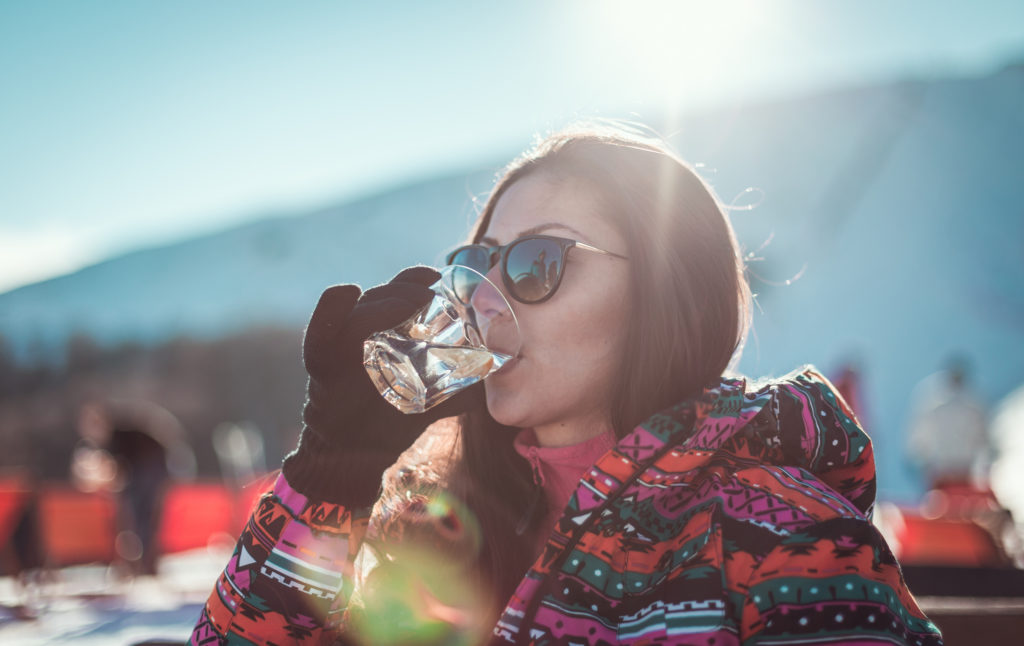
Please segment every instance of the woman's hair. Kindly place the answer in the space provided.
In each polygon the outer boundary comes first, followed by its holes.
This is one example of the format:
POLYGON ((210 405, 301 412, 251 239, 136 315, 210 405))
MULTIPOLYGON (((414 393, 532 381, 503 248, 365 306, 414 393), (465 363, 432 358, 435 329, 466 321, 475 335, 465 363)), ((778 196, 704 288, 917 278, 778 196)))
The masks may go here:
MULTIPOLYGON (((631 313, 611 399, 612 426, 620 438, 651 415, 701 391, 704 386, 716 382, 742 350, 750 320, 750 294, 736 237, 723 209, 708 185, 662 141, 619 125, 577 125, 548 136, 504 169, 472 230, 471 241, 475 243, 486 233, 497 203, 510 185, 527 176, 542 175, 547 181, 583 182, 599 200, 601 214, 625 240, 631 287, 624 303, 631 313)), ((498 424, 484 409, 461 415, 456 445, 458 449, 446 486, 463 501, 478 522, 483 538, 476 562, 476 573, 498 603, 505 603, 533 559, 537 530, 517 536, 516 530, 535 494, 530 468, 512 447, 516 429, 498 424)), ((531 515, 535 521, 545 516, 542 507, 531 515)))

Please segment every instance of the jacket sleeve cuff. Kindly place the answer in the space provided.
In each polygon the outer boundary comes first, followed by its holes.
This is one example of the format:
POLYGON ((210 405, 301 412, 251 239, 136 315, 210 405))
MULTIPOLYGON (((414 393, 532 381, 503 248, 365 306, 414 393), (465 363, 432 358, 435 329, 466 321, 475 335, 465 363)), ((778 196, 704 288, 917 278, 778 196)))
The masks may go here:
POLYGON ((367 448, 347 448, 330 445, 308 429, 303 429, 298 448, 288 455, 283 462, 282 471, 290 486, 296 491, 313 500, 342 505, 350 509, 370 508, 380 494, 382 477, 385 470, 397 460, 398 455, 367 448))

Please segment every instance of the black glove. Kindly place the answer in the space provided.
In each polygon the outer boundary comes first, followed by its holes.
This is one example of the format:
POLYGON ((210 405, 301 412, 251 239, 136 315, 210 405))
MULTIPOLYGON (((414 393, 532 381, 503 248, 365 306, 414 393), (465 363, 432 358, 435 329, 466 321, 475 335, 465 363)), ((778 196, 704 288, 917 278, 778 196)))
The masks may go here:
POLYGON ((303 359, 309 378, 299 446, 284 462, 283 471, 291 487, 312 498, 356 507, 368 506, 375 501, 383 472, 434 421, 484 405, 483 383, 475 384, 424 413, 407 415, 396 409, 381 396, 369 378, 363 365, 363 341, 373 333, 389 329, 406 320, 431 300, 433 293, 428 286, 439 278, 438 272, 430 267, 417 266, 403 270, 388 283, 371 288, 360 296, 360 287, 350 284, 333 286, 324 291, 306 329, 303 345, 303 359))

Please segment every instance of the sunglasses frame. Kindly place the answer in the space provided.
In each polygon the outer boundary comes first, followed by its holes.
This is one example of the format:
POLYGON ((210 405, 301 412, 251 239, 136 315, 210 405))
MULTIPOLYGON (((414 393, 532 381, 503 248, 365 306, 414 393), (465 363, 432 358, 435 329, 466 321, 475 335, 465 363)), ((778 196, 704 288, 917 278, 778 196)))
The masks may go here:
POLYGON ((573 239, 541 234, 531 234, 513 240, 507 244, 491 247, 480 244, 473 244, 460 246, 447 255, 446 264, 451 265, 456 255, 464 250, 478 248, 483 249, 488 255, 488 267, 484 270, 473 268, 485 275, 500 261, 501 271, 502 281, 508 291, 510 297, 521 304, 539 304, 548 300, 558 291, 564 273, 568 252, 571 248, 577 248, 618 258, 628 260, 627 256, 601 249, 573 239), (556 277, 553 286, 542 298, 535 300, 525 300, 516 295, 516 289, 507 267, 509 250, 516 245, 532 239, 536 239, 554 242, 559 246, 561 254, 556 277))

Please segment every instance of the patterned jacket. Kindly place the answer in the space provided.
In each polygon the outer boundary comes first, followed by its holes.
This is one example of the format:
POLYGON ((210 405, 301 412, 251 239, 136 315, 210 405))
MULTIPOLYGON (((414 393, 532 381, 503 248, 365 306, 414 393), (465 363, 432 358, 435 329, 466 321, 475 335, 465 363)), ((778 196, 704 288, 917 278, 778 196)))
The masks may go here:
MULTIPOLYGON (((729 377, 638 425, 584 475, 540 555, 523 578, 490 636, 492 643, 541 644, 685 644, 722 646, 744 644, 942 644, 938 629, 920 611, 889 548, 869 519, 875 495, 875 470, 870 440, 836 389, 809 364, 783 377, 756 382, 729 377)), ((310 500, 291 489, 282 476, 256 509, 196 626, 190 643, 317 643, 350 632, 345 611, 354 589, 356 557, 368 524, 368 512, 310 500)), ((466 643, 467 639, 435 631, 419 635, 431 643, 466 643)), ((363 631, 361 641, 376 644, 392 639, 363 631)))

